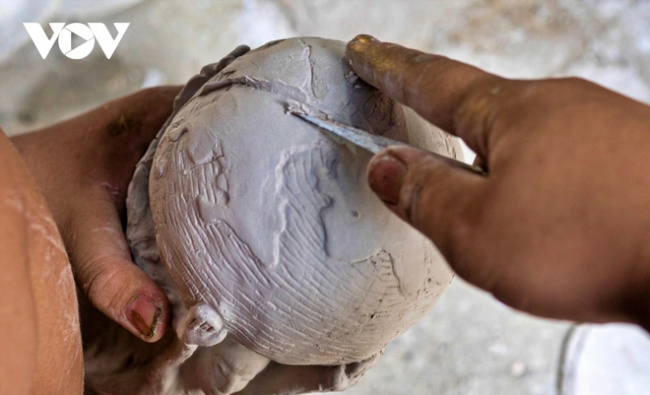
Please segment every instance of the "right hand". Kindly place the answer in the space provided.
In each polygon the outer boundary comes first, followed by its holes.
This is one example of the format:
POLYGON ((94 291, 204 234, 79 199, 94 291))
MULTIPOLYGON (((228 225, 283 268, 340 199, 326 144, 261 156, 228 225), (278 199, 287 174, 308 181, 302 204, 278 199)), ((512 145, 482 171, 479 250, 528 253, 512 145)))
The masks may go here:
POLYGON ((360 36, 348 44, 347 55, 354 71, 363 79, 443 129, 462 138, 477 154, 478 163, 487 169, 487 176, 480 176, 424 151, 408 148, 390 148, 377 154, 370 163, 368 173, 370 186, 392 210, 432 240, 459 275, 515 308, 541 316, 595 322, 622 321, 637 322, 650 331, 650 166, 646 158, 650 153, 650 107, 581 79, 509 80, 453 60, 378 41, 368 36, 360 36))

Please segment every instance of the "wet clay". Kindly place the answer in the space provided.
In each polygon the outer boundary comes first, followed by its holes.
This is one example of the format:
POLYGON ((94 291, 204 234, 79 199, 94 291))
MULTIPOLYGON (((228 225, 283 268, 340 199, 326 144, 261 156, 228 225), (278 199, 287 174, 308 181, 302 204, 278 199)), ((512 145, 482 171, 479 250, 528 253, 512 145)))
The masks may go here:
MULTIPOLYGON (((434 245, 391 213, 369 189, 364 172, 371 154, 336 142, 315 127, 291 115, 287 110, 292 107, 455 158, 461 153, 456 140, 431 126, 356 77, 345 62, 343 42, 314 38, 296 38, 269 43, 251 52, 241 46, 218 64, 206 66, 200 75, 193 77, 176 100, 174 112, 139 165, 129 190, 127 235, 136 261, 166 292, 173 306, 173 328, 155 352, 130 350, 119 353, 123 361, 147 354, 136 368, 149 373, 121 382, 122 388, 141 393, 179 393, 192 390, 210 394, 284 394, 344 389, 355 383, 376 360, 387 343, 418 321, 434 304, 453 276, 434 245)), ((95 369, 110 365, 115 384, 121 373, 95 348, 95 369)), ((95 387, 105 386, 107 381, 95 380, 95 387)))

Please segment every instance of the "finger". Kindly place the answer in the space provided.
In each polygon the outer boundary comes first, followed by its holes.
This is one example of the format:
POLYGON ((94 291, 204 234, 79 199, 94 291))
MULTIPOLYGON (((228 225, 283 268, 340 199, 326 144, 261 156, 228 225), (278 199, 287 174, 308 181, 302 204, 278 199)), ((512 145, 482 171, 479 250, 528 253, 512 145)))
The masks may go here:
POLYGON ((141 270, 132 262, 127 244, 122 230, 122 226, 113 202, 103 191, 95 191, 94 196, 84 197, 93 202, 91 206, 85 207, 84 203, 80 201, 73 224, 65 229, 73 229, 69 233, 64 235, 70 254, 70 258, 76 279, 92 304, 106 315, 143 340, 151 342, 159 340, 164 334, 170 314, 168 300, 160 288, 141 270))
POLYGON ((368 35, 359 35, 347 45, 346 54, 354 71, 367 82, 384 91, 392 98, 412 108, 426 119, 445 130, 462 138, 479 155, 485 154, 484 140, 485 124, 489 119, 493 97, 500 92, 507 80, 474 67, 445 57, 426 53, 389 43, 383 43, 368 35))
POLYGON ((136 166, 151 142, 171 113, 174 99, 180 90, 180 86, 167 86, 146 89, 108 103, 95 111, 103 111, 101 117, 87 116, 94 123, 90 128, 93 135, 86 140, 87 147, 84 151, 85 155, 93 155, 93 162, 102 164, 100 172, 95 174, 95 182, 108 182, 115 193, 115 200, 120 210, 124 201, 126 192, 136 166))
POLYGON ((86 119, 95 119, 96 124, 105 125, 102 131, 105 141, 112 147, 124 156, 124 150, 135 153, 137 157, 142 155, 171 113, 174 100, 181 88, 180 86, 163 86, 165 87, 148 88, 109 103, 103 106, 105 123, 97 122, 96 118, 88 117, 86 119))
POLYGON ((106 122, 95 122, 102 127, 97 131, 100 149, 96 159, 105 166, 93 181, 86 184, 90 191, 84 202, 89 202, 86 210, 80 205, 70 228, 78 232, 69 247, 78 282, 94 306, 137 336, 147 341, 156 341, 163 336, 169 316, 169 310, 167 298, 154 282, 132 262, 118 212, 122 211, 126 192, 136 164, 171 112, 174 99, 180 90, 180 86, 167 86, 142 90, 103 106, 103 116, 106 122))
POLYGON ((421 150, 409 147, 391 147, 380 152, 372 158, 368 166, 368 179, 370 187, 387 206, 403 219, 430 238, 453 267, 457 266, 463 259, 462 255, 465 251, 459 248, 471 235, 475 227, 473 222, 478 209, 485 178, 477 175, 457 165, 449 159, 421 150))
POLYGON ((144 152, 153 138, 159 131, 161 127, 172 112, 173 104, 175 99, 183 87, 177 84, 176 86, 162 86, 140 90, 121 103, 120 114, 128 113, 137 115, 140 118, 139 129, 132 129, 137 132, 137 138, 133 143, 140 148, 141 152, 144 152))

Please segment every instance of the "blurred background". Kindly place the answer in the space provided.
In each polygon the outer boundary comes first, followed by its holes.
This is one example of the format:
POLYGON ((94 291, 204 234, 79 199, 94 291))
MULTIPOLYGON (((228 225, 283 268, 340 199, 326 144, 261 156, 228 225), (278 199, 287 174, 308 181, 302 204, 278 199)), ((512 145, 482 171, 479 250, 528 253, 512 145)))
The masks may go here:
MULTIPOLYGON (((0 0, 0 124, 9 135, 25 132, 87 110, 106 101, 148 86, 184 83, 204 65, 218 60, 241 43, 254 47, 275 39, 293 36, 317 36, 348 41, 358 33, 369 33, 381 39, 452 57, 511 78, 536 78, 574 75, 585 77, 648 104, 650 100, 650 2, 637 0, 217 0, 0 0), (21 23, 41 22, 49 36, 48 22, 105 22, 114 36, 113 22, 131 23, 110 61, 97 46, 85 60, 68 60, 55 45, 46 60, 41 58, 21 23)), ((577 326, 570 323, 538 319, 515 312, 457 278, 429 315, 418 325, 389 345, 382 359, 349 394, 389 394, 490 395, 494 394, 577 395, 650 395, 650 339, 646 333, 627 325, 577 326)))

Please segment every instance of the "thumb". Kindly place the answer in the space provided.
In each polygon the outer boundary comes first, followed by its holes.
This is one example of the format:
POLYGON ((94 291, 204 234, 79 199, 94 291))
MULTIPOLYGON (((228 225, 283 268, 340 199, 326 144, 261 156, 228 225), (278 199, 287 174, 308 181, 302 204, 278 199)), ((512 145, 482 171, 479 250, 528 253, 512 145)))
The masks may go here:
POLYGON ((462 260, 460 246, 471 237, 468 233, 473 232, 480 202, 479 196, 486 178, 471 172, 455 161, 434 153, 410 147, 397 146, 383 150, 372 158, 367 169, 369 186, 390 209, 407 222, 431 239, 453 268, 462 260))
POLYGON ((80 204, 75 214, 74 223, 68 228, 72 231, 66 236, 71 262, 77 282, 93 305, 110 318, 143 340, 150 342, 158 341, 163 335, 169 318, 169 303, 164 293, 147 275, 132 262, 128 246, 126 242, 118 214, 112 202, 107 199, 101 200, 97 199, 90 205, 80 204))

